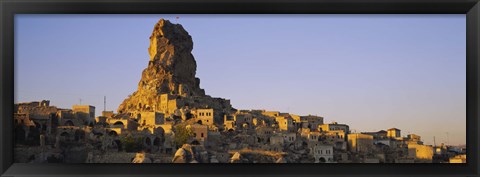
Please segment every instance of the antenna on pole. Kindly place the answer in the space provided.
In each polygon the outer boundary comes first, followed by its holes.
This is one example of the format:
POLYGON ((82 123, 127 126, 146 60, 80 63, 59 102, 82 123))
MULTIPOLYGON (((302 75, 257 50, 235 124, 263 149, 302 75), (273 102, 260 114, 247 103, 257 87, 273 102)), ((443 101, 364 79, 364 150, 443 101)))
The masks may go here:
POLYGON ((79 104, 82 105, 82 99, 80 97, 79 102, 79 104))
POLYGON ((106 96, 104 96, 104 112, 106 112, 106 96))
POLYGON ((434 141, 434 147, 436 147, 436 143, 435 136, 433 137, 434 141))
POLYGON ((449 143, 449 134, 450 133, 446 132, 447 140, 446 144, 448 145, 449 143))

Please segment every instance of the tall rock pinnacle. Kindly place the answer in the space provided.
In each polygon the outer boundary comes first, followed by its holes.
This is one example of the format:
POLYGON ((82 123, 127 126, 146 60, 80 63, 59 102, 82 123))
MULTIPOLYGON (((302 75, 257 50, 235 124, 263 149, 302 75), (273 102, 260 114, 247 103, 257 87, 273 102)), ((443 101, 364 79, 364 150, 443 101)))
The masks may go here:
POLYGON ((139 89, 145 84, 149 85, 153 84, 145 81, 152 81, 159 80, 160 88, 159 92, 166 93, 175 92, 178 88, 178 84, 183 84, 188 87, 193 91, 193 94, 199 95, 203 94, 199 87, 199 79, 195 78, 196 70, 196 62, 191 52, 193 48, 193 43, 192 38, 182 26, 178 24, 173 24, 166 20, 161 19, 154 27, 154 29, 150 38, 150 46, 148 50, 150 55, 150 62, 148 68, 144 70, 141 81, 139 84, 139 89))
POLYGON ((173 24, 167 20, 161 19, 155 25, 152 33, 150 37, 150 46, 148 50, 150 58, 147 68, 143 70, 141 79, 138 84, 138 90, 131 95, 118 107, 118 112, 130 112, 134 110, 144 109, 146 104, 150 108, 154 106, 160 106, 160 94, 167 94, 189 96, 205 96, 204 90, 199 87, 200 79, 195 77, 196 71, 196 62, 191 52, 193 48, 193 43, 192 38, 184 28, 179 24, 173 24))

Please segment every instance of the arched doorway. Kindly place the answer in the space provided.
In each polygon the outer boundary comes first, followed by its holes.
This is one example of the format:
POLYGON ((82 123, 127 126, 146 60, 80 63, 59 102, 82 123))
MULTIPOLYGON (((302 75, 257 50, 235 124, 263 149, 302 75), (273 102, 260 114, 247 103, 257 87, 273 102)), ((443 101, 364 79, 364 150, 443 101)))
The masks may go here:
POLYGON ((118 136, 117 132, 112 130, 111 132, 110 130, 109 134, 108 132, 109 136, 118 136))
POLYGON ((74 126, 74 125, 73 121, 69 120, 67 120, 64 124, 64 126, 74 126))
POLYGON ((115 125, 119 125, 124 126, 124 123, 122 121, 118 121, 113 124, 115 125))

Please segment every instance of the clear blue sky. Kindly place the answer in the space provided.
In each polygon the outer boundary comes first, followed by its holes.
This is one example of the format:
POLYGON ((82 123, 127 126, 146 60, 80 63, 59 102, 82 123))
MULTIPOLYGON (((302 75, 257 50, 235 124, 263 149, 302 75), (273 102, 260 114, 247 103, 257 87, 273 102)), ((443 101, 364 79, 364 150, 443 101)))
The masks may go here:
POLYGON ((82 103, 96 106, 98 116, 103 109, 103 95, 107 96, 107 110, 116 110, 118 106, 127 96, 135 91, 143 69, 147 66, 149 59, 148 53, 149 37, 155 23, 162 17, 183 25, 193 38, 194 44, 193 53, 197 62, 197 75, 201 80, 201 86, 211 96, 230 99, 235 108, 277 110, 301 115, 310 114, 324 116, 326 122, 335 121, 348 124, 356 131, 374 131, 396 127, 402 130, 402 134, 417 133, 427 144, 433 144, 433 136, 436 136, 437 143, 464 144, 466 139, 466 29, 465 15, 15 15, 15 102, 23 102, 46 99, 51 100, 51 104, 64 108, 70 108, 82 98, 82 103))

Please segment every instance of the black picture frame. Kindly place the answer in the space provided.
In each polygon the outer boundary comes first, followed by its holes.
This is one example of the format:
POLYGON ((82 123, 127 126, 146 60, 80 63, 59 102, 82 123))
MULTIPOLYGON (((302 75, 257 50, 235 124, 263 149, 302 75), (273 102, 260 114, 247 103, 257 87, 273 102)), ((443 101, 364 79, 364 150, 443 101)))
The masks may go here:
POLYGON ((478 0, 310 0, 248 0, 244 1, 236 0, 82 0, 0 0, 1 41, 0 52, 1 56, 0 69, 1 84, 0 97, 0 174, 5 177, 16 176, 457 176, 470 177, 479 176, 480 163, 478 164, 480 147, 477 145, 480 139, 479 132, 480 125, 478 120, 480 116, 478 110, 479 93, 478 95, 480 48, 480 4, 478 0), (314 164, 143 164, 139 165, 133 164, 21 164, 13 163, 13 127, 14 77, 14 14, 171 14, 179 14, 319 14, 466 14, 467 28, 467 70, 467 164, 314 164))

